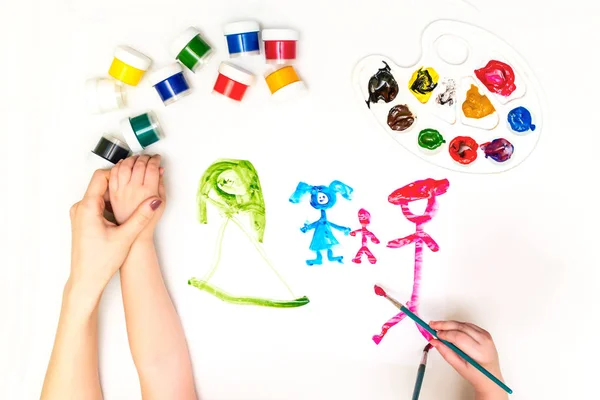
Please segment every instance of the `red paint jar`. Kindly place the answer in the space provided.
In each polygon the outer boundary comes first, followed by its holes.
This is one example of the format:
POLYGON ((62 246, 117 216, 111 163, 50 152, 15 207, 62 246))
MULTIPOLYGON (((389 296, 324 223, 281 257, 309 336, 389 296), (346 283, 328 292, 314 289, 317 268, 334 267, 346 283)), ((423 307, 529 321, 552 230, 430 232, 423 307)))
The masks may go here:
POLYGON ((219 74, 214 86, 213 91, 236 101, 242 101, 248 87, 253 84, 255 78, 253 74, 241 68, 226 62, 222 62, 219 68, 219 74))
POLYGON ((269 63, 281 64, 293 62, 296 58, 296 51, 299 35, 297 31, 290 29, 263 29, 262 33, 261 33, 264 44, 266 61, 269 63))

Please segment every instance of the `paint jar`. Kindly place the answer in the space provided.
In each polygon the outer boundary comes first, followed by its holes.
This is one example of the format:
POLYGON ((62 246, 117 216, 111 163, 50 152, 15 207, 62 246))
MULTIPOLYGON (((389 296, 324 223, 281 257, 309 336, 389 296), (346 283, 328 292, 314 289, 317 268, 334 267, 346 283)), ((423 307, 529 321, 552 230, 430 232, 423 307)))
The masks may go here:
POLYGON ((128 146, 120 140, 111 135, 104 135, 99 141, 96 146, 92 151, 92 153, 113 164, 128 157, 130 153, 130 150, 128 146))
POLYGON ((273 96, 279 99, 294 97, 304 94, 306 91, 306 87, 297 74, 293 66, 289 65, 285 65, 276 68, 272 68, 267 71, 265 78, 267 85, 273 96))
POLYGON ((122 134, 133 153, 141 152, 143 149, 160 140, 162 134, 160 126, 154 113, 152 111, 122 120, 120 125, 122 134))
POLYGON ((209 44, 200 36, 200 32, 196 29, 192 27, 189 27, 178 36, 171 44, 171 55, 194 73, 201 69, 208 61, 212 55, 213 51, 209 44))
POLYGON ((290 29, 264 29, 261 33, 262 39, 264 43, 265 58, 268 63, 281 64, 292 63, 296 58, 296 49, 299 36, 297 31, 290 29))
POLYGON ((260 30, 259 24, 255 21, 241 21, 230 23, 224 26, 224 32, 227 42, 229 54, 231 58, 242 56, 256 55, 260 53, 260 48, 258 34, 260 30))
POLYGON ((154 87, 165 106, 169 105, 191 93, 191 89, 184 76, 183 69, 179 63, 175 63, 151 73, 150 77, 150 82, 154 87))
POLYGON ((109 78, 93 78, 86 81, 84 90, 85 92, 86 104, 90 112, 94 114, 99 114, 125 107, 125 94, 123 85, 119 82, 109 78))
POLYGON ((255 78, 253 74, 241 68, 226 62, 222 62, 219 68, 219 74, 214 86, 213 91, 236 101, 242 101, 248 87, 253 84, 255 78))
POLYGON ((109 75, 121 82, 131 86, 137 86, 139 82, 152 63, 151 59, 143 54, 127 46, 118 46, 114 54, 114 58, 109 70, 109 75))

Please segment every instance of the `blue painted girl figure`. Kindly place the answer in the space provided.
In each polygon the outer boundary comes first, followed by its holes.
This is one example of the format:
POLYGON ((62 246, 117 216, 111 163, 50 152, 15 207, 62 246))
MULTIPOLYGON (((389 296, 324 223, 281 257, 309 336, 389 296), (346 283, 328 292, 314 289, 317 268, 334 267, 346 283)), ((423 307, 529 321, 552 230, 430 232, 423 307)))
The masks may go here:
POLYGON ((295 191, 290 198, 290 202, 296 204, 300 202, 304 195, 310 193, 310 205, 315 209, 321 211, 321 216, 318 220, 308 224, 305 223, 301 230, 304 233, 313 230, 315 231, 309 249, 316 253, 316 258, 305 261, 309 266, 322 264, 322 251, 327 250, 327 256, 329 261, 343 263, 343 256, 334 256, 332 248, 339 243, 333 234, 332 228, 338 230, 348 235, 351 229, 331 222, 327 220, 326 210, 331 208, 337 203, 337 192, 344 198, 350 201, 353 189, 338 180, 331 182, 330 186, 315 186, 309 185, 303 182, 299 183, 295 191))

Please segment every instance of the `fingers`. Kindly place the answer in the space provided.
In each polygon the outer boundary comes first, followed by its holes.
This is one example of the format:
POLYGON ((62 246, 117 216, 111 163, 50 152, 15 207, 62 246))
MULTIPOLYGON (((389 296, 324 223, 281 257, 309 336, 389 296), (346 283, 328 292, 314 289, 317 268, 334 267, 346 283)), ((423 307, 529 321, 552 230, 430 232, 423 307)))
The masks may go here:
POLYGON ((159 180, 159 184, 158 191, 160 197, 164 202, 166 199, 166 192, 164 184, 164 179, 162 175, 159 180))
POLYGON ((119 160, 116 165, 112 168, 110 174, 109 189, 112 193, 116 193, 119 188, 119 182, 118 178, 119 168, 123 160, 119 160))
POLYGON ((459 374, 464 375, 468 368, 468 363, 459 356, 452 350, 440 341, 435 339, 431 339, 430 343, 440 354, 459 374))
POLYGON ((140 155, 134 164, 131 177, 130 182, 134 184, 141 185, 143 184, 147 165, 149 160, 150 160, 150 156, 146 155, 140 155))
POLYGON ((131 178, 132 172, 133 167, 139 156, 132 156, 122 161, 121 165, 119 166, 118 177, 119 183, 119 187, 123 187, 128 184, 131 178))
POLYGON ((144 179, 143 184, 152 188, 158 187, 161 174, 160 170, 161 156, 159 155, 153 155, 149 160, 146 167, 144 179))
POLYGON ((456 345, 466 352, 472 354, 479 344, 473 337, 466 333, 462 331, 454 330, 447 331, 439 330, 437 333, 437 337, 444 340, 448 341, 456 345))
POLYGON ((85 194, 84 197, 103 197, 108 189, 108 184, 110 172, 109 170, 96 170, 93 175, 90 182, 85 194))
POLYGON ((430 326, 434 329, 441 331, 458 331, 463 332, 468 335, 472 337, 476 342, 480 343, 484 338, 482 333, 482 329, 474 325, 452 320, 453 321, 431 321, 430 326))
POLYGON ((158 208, 162 205, 163 201, 157 197, 152 197, 141 203, 128 220, 117 229, 122 239, 131 244, 148 224, 149 224, 158 208))

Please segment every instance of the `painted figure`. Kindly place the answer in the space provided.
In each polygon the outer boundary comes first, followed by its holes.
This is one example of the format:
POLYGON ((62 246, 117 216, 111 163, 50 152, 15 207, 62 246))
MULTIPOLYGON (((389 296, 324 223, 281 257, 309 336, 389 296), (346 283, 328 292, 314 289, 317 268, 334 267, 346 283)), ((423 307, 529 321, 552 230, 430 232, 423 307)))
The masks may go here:
POLYGON ((366 227, 370 224, 371 218, 370 213, 366 210, 361 208, 358 212, 358 218, 361 225, 361 228, 354 231, 350 232, 350 236, 356 237, 357 233, 361 235, 362 246, 357 253, 355 257, 352 261, 355 263, 360 264, 361 263, 362 255, 365 254, 371 264, 375 264, 377 261, 376 257, 372 253, 367 246, 369 239, 375 244, 379 244, 380 242, 378 238, 366 227))
POLYGON ((274 267, 270 261, 261 245, 266 225, 266 215, 264 200, 258 175, 254 167, 249 161, 239 160, 219 160, 211 165, 205 172, 201 179, 197 194, 198 216, 200 223, 204 224, 208 223, 207 214, 207 203, 218 209, 223 219, 218 235, 215 256, 212 267, 202 279, 190 278, 188 284, 207 292, 228 303, 284 308, 297 307, 309 304, 309 299, 305 296, 296 298, 288 285, 274 267), (242 296, 235 296, 214 285, 209 282, 219 266, 224 235, 227 226, 230 222, 234 223, 248 238, 260 254, 267 265, 279 279, 290 294, 292 300, 279 300, 256 297, 242 296), (240 220, 240 216, 248 216, 253 232, 249 232, 240 220))
MULTIPOLYGON (((439 246, 424 230, 423 226, 436 215, 438 208, 436 197, 446 193, 449 187, 449 182, 446 178, 442 180, 426 179, 411 183, 393 192, 388 198, 389 203, 400 206, 403 214, 408 220, 416 225, 416 232, 406 237, 390 241, 386 247, 393 248, 400 248, 409 244, 415 243, 414 279, 411 298, 406 304, 407 308, 418 315, 424 244, 433 252, 439 251, 439 246), (427 205, 423 215, 414 215, 409 208, 409 202, 427 199, 427 205)), ((384 324, 380 334, 373 336, 373 341, 378 345, 389 329, 404 319, 406 315, 401 311, 384 324)), ((417 325, 422 335, 429 341, 433 337, 426 331, 417 325)))
POLYGON ((308 224, 305 223, 301 230, 304 233, 313 230, 315 231, 309 249, 316 253, 316 258, 305 261, 309 266, 322 264, 322 251, 327 251, 328 260, 332 262, 343 262, 343 256, 334 256, 332 248, 339 243, 333 234, 332 228, 342 232, 347 236, 350 232, 350 228, 341 226, 331 222, 327 218, 326 211, 334 206, 337 201, 336 194, 340 194, 345 199, 350 200, 353 189, 338 180, 331 182, 330 186, 312 186, 301 181, 289 200, 295 204, 299 203, 306 194, 310 194, 310 204, 315 210, 320 210, 321 216, 318 220, 308 224))

